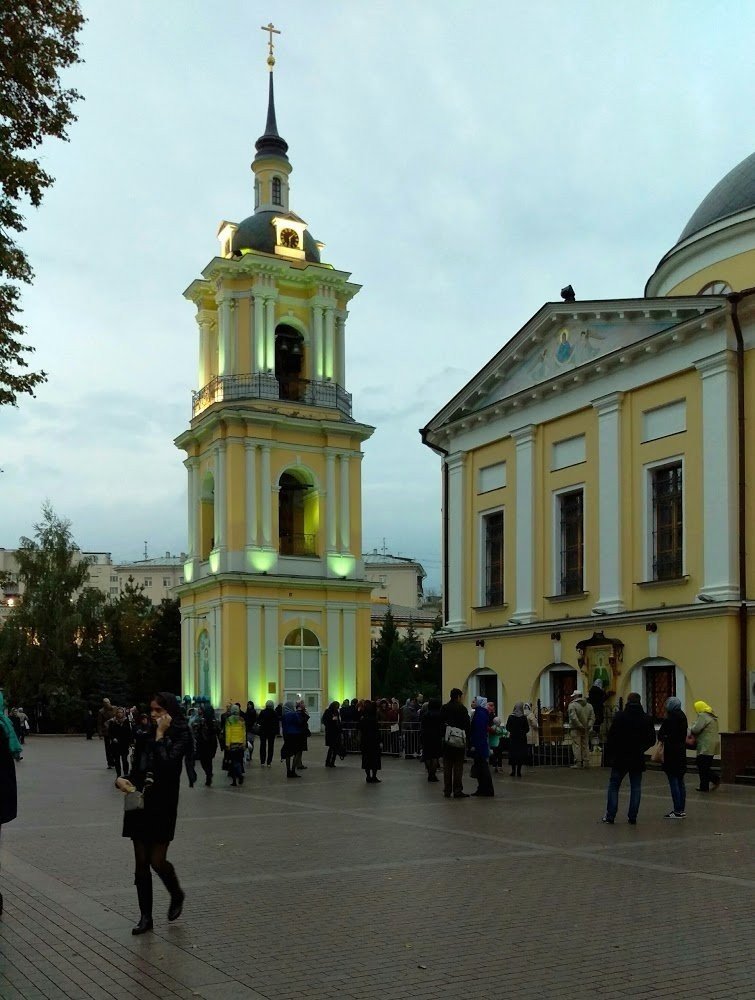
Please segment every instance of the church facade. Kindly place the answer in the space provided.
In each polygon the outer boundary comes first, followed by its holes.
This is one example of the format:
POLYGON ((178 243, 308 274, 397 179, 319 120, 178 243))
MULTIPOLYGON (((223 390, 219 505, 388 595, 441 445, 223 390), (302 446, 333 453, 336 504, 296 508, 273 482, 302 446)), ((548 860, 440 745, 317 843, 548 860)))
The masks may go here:
POLYGON ((642 298, 546 303, 422 430, 423 441, 442 458, 445 598, 444 685, 493 698, 501 715, 518 700, 541 701, 542 707, 563 711, 571 692, 602 678, 617 700, 634 689, 657 718, 668 696, 677 694, 689 714, 696 698, 712 704, 725 731, 753 728, 755 724, 755 619, 755 310, 755 154, 738 166, 711 191, 650 278, 642 298))
POLYGON ((219 252, 184 294, 196 307, 199 336, 197 384, 189 427, 175 442, 186 454, 189 538, 181 600, 183 694, 208 696, 213 703, 304 699, 315 724, 331 699, 370 695, 370 582, 363 579, 361 520, 361 446, 374 429, 353 419, 351 395, 345 389, 346 324, 349 303, 359 290, 347 273, 321 261, 321 246, 289 204, 290 164, 287 145, 277 131, 271 50, 267 123, 253 159, 254 213, 239 224, 223 221, 218 229, 219 252))

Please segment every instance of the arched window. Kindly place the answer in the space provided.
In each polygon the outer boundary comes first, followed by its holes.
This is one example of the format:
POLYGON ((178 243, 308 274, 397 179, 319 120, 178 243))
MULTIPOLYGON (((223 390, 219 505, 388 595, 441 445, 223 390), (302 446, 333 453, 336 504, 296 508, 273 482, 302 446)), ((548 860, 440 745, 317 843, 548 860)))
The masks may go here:
POLYGON ((705 284, 698 294, 703 295, 720 295, 732 293, 732 288, 727 282, 720 280, 715 280, 705 284))
POLYGON ((310 715, 310 729, 314 730, 314 726, 319 724, 319 710, 321 683, 320 662, 320 643, 315 633, 306 628, 295 628, 286 637, 284 644, 284 684, 285 700, 292 701, 303 699, 310 715), (318 718, 311 719, 316 713, 318 718))
POLYGON ((280 206, 283 204, 282 199, 282 187, 281 180, 278 176, 272 178, 272 204, 280 206))
POLYGON ((207 560, 214 546, 214 508, 215 496, 213 475, 209 470, 202 479, 200 499, 200 560, 207 560))
POLYGON ((282 323, 275 331, 275 375, 279 384, 279 399, 298 400, 303 398, 305 390, 305 384, 302 378, 303 366, 303 337, 296 329, 282 323))
POLYGON ((318 502, 311 477, 300 468, 286 470, 281 476, 279 482, 279 510, 279 550, 281 555, 317 558, 317 535, 319 515, 318 502))

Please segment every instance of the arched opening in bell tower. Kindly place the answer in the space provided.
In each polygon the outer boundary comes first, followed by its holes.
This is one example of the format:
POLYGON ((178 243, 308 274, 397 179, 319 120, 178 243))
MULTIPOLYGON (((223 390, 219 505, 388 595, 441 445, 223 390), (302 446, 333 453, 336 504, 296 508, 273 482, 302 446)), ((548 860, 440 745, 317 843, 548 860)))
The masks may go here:
POLYGON ((200 547, 200 557, 203 562, 207 560, 214 546, 214 527, 215 487, 213 472, 207 471, 202 480, 200 498, 200 547))
POLYGON ((285 324, 281 324, 275 330, 275 376, 279 384, 279 398, 290 400, 299 400, 303 398, 305 385, 302 375, 304 364, 304 343, 302 335, 294 328, 285 324))
POLYGON ((279 530, 279 553, 284 556, 317 557, 317 535, 319 524, 319 510, 318 499, 311 474, 299 468, 285 470, 279 480, 278 526, 279 530))

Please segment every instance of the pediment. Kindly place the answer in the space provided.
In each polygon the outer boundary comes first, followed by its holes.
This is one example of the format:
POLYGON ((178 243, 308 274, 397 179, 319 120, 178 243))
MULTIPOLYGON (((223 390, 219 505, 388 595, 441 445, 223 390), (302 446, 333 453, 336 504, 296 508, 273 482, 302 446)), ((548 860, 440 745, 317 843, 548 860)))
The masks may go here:
POLYGON ((715 297, 701 301, 700 297, 649 300, 641 299, 565 303, 549 303, 543 306, 428 425, 428 429, 433 429, 556 380, 567 381, 570 374, 594 365, 604 358, 651 339, 658 334, 698 318, 701 314, 721 307, 721 301, 715 297))

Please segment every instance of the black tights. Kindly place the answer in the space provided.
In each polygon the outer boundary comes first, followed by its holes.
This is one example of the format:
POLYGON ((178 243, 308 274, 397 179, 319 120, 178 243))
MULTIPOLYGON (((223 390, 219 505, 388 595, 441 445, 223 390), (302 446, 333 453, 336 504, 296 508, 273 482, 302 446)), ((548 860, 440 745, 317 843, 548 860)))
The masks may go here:
POLYGON ((151 871, 155 872, 161 880, 170 894, 172 899, 181 892, 175 870, 166 857, 170 842, 149 842, 133 839, 135 863, 135 881, 141 914, 151 918, 152 912, 152 882, 151 871))

